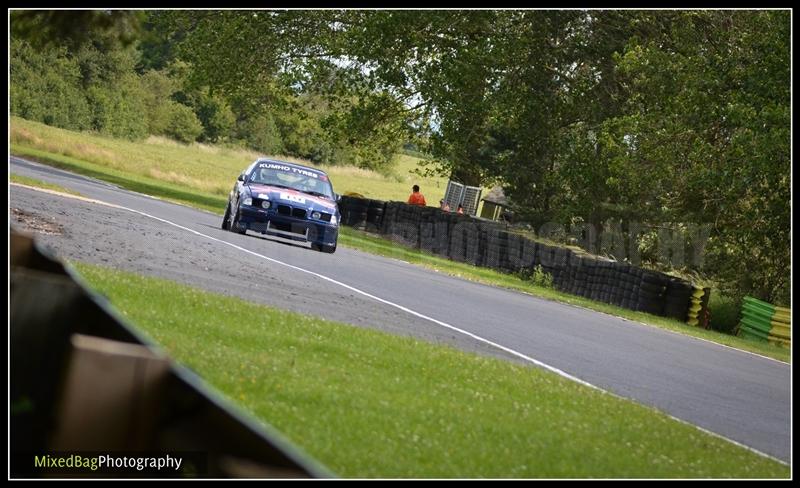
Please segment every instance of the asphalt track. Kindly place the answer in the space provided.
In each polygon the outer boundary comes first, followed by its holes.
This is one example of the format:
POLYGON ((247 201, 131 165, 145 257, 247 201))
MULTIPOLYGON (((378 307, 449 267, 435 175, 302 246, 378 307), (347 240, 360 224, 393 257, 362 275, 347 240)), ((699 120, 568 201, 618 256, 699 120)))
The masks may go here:
POLYGON ((469 351, 524 362, 531 360, 605 390, 656 408, 674 417, 788 463, 791 455, 791 366, 778 361, 603 314, 441 274, 394 259, 380 257, 341 247, 332 256, 257 235, 241 235, 219 230, 220 216, 144 196, 92 179, 11 157, 9 171, 60 185, 90 198, 145 213, 141 214, 14 186, 9 187, 10 221, 20 221, 17 209, 27 214, 21 220, 45 220, 53 230, 40 238, 62 256, 163 277, 266 304, 453 346, 469 351))

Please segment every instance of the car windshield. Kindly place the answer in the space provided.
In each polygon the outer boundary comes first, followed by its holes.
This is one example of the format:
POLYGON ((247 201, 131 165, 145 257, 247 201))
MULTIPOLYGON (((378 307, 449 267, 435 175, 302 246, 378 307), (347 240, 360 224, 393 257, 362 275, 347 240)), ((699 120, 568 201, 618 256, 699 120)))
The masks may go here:
POLYGON ((287 166, 273 167, 279 165, 261 165, 255 167, 248 178, 248 182, 292 189, 313 195, 323 197, 332 200, 334 199, 331 185, 326 176, 316 173, 287 166))

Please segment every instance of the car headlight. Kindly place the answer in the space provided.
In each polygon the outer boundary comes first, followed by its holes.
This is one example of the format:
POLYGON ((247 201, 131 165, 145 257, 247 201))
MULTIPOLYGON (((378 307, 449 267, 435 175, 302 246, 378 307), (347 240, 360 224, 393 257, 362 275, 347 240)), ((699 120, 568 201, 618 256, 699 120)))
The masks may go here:
POLYGON ((336 215, 332 215, 331 217, 330 224, 335 225, 338 223, 336 215))
POLYGON ((248 197, 243 200, 243 204, 246 205, 251 206, 252 204, 252 198, 248 197))
POLYGON ((311 217, 316 220, 320 220, 321 218, 321 213, 317 211, 313 211, 315 212, 312 212, 311 217))
POLYGON ((267 209, 269 209, 271 205, 271 202, 268 200, 263 200, 261 204, 262 208, 267 209))

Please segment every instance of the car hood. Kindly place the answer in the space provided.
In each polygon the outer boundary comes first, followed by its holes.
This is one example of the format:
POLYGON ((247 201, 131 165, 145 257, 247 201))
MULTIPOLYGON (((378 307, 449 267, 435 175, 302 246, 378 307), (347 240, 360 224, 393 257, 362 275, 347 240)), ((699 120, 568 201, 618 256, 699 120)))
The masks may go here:
POLYGON ((336 203, 324 198, 313 196, 305 193, 290 189, 258 184, 249 184, 248 187, 252 196, 257 198, 261 195, 267 194, 270 200, 298 207, 330 213, 336 213, 337 206, 336 203))

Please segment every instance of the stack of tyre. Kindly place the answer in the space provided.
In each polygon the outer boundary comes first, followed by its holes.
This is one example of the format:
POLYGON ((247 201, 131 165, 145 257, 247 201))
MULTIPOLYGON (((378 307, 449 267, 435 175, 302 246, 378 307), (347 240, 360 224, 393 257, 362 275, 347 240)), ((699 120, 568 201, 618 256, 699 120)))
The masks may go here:
POLYGON ((396 229, 399 216, 399 209, 406 204, 402 202, 398 202, 390 201, 385 203, 383 214, 381 221, 380 233, 391 237, 396 229))
POLYGON ((657 315, 663 315, 664 309, 664 298, 668 283, 668 278, 662 274, 650 271, 644 270, 642 274, 639 289, 637 305, 637 310, 657 315))
POLYGON ((540 245, 537 248, 538 264, 541 265, 543 271, 552 277, 554 287, 560 290, 562 290, 568 287, 568 278, 569 274, 568 269, 571 253, 568 249, 554 246, 540 245))
POLYGON ((605 260, 600 259, 596 261, 596 265, 594 269, 595 283, 595 287, 593 295, 593 299, 606 303, 611 303, 613 292, 617 285, 617 284, 613 276, 614 265, 615 263, 605 260))
POLYGON ((644 270, 630 265, 574 252, 568 248, 546 245, 515 234, 509 234, 504 226, 496 223, 483 222, 466 216, 442 211, 437 208, 409 205, 402 202, 392 202, 343 196, 340 203, 343 224, 359 229, 382 233, 392 240, 458 261, 512 272, 541 266, 542 271, 551 275, 555 289, 626 308, 669 317, 697 324, 708 303, 708 295, 703 289, 698 296, 689 283, 657 272, 644 270))
POLYGON ((589 262, 594 260, 587 256, 574 254, 573 255, 568 268, 569 282, 567 288, 563 291, 580 296, 587 296, 589 288, 589 262))
POLYGON ((422 211, 419 224, 420 231, 419 248, 422 250, 432 254, 447 256, 449 248, 449 224, 443 213, 440 209, 432 207, 425 207, 422 211))
POLYGON ((595 299, 606 303, 621 306, 624 294, 621 277, 620 264, 616 262, 604 260, 597 260, 596 274, 601 285, 598 294, 595 299))
POLYGON ((710 288, 705 288, 694 286, 691 293, 687 316, 686 323, 693 326, 701 326, 707 329, 708 325, 707 316, 708 304, 710 296, 710 288))
POLYGON ((492 226, 485 229, 484 240, 485 251, 483 257, 484 261, 484 265, 493 269, 506 270, 509 268, 508 259, 509 254, 508 245, 509 234, 503 230, 501 226, 492 226))
POLYGON ((690 300, 693 292, 693 286, 689 283, 677 278, 671 278, 668 282, 664 298, 664 307, 663 312, 664 316, 676 319, 682 321, 686 321, 688 316, 690 300))
POLYGON ((480 232, 479 227, 464 215, 451 214, 445 217, 449 221, 450 235, 450 241, 448 257, 454 260, 468 263, 474 265, 480 265, 482 260, 479 240, 480 236, 480 232))
POLYGON ((365 226, 371 230, 376 231, 382 228, 383 220, 385 212, 386 202, 381 200, 367 199, 366 202, 366 211, 365 226))
POLYGON ((626 264, 621 269, 622 272, 619 285, 621 289, 622 299, 620 303, 621 307, 632 310, 636 310, 638 305, 638 298, 643 270, 626 264))
POLYGON ((342 224, 348 226, 356 228, 364 229, 366 224, 368 208, 369 208, 369 201, 370 200, 343 195, 339 203, 339 208, 342 219, 342 224))

